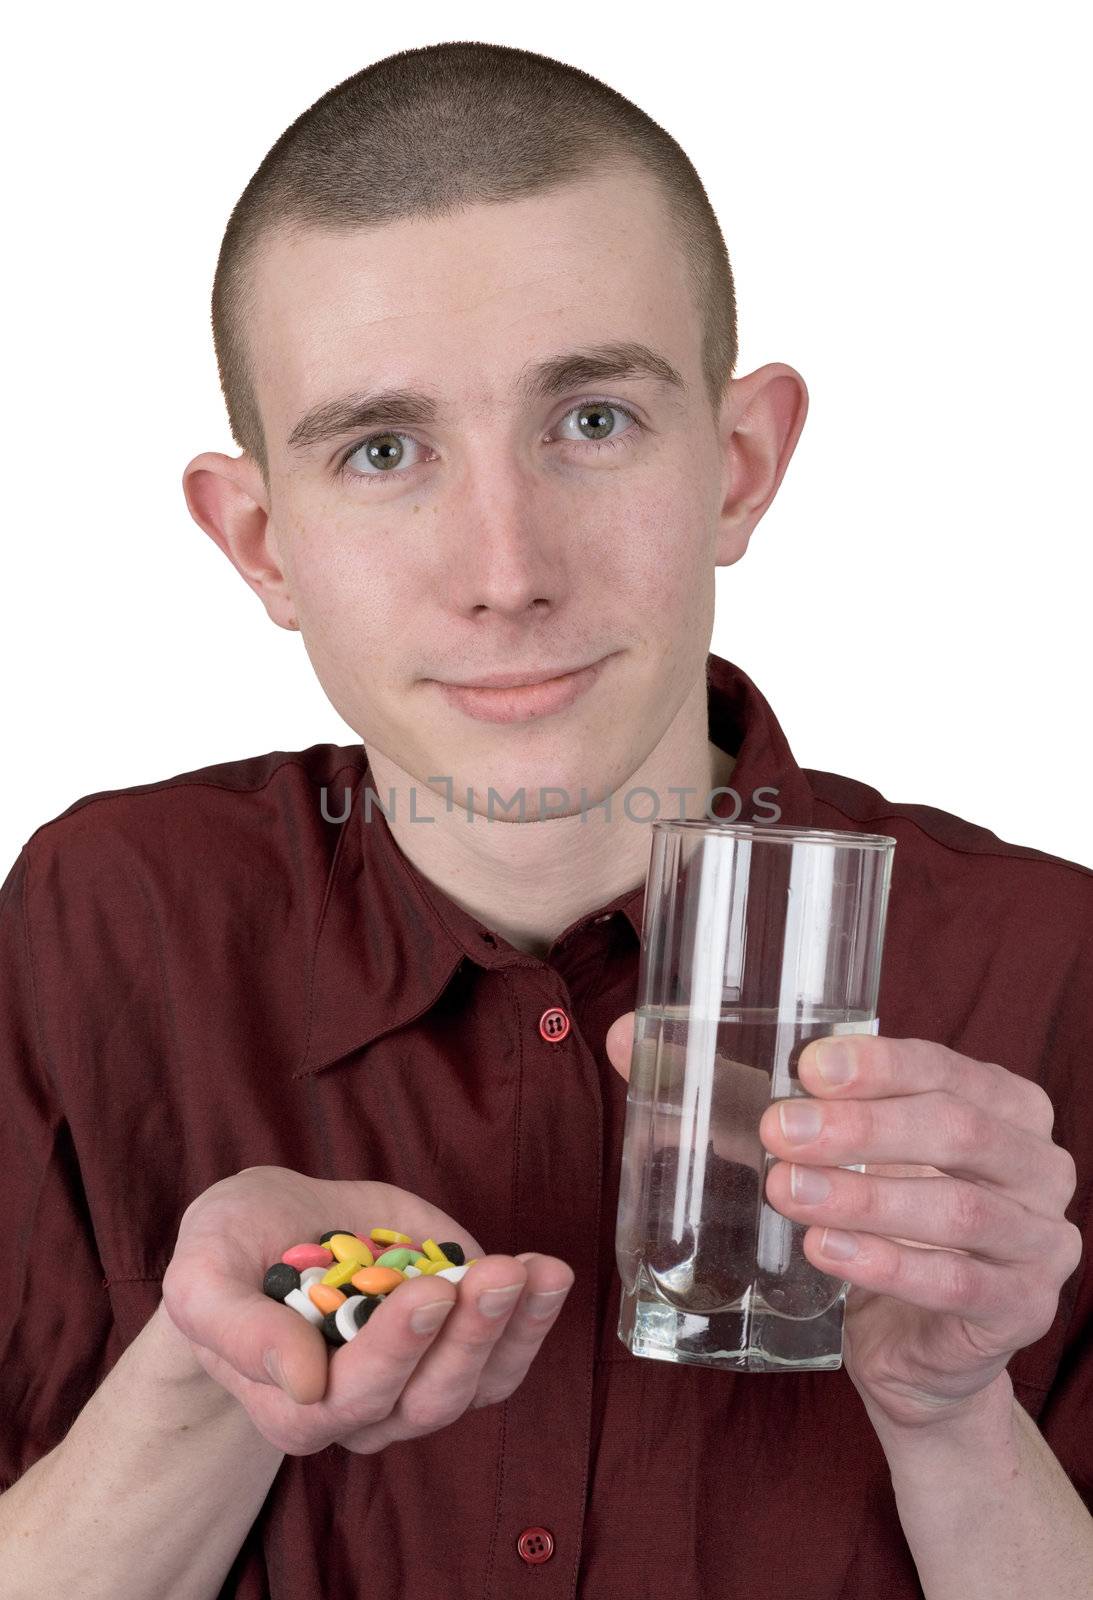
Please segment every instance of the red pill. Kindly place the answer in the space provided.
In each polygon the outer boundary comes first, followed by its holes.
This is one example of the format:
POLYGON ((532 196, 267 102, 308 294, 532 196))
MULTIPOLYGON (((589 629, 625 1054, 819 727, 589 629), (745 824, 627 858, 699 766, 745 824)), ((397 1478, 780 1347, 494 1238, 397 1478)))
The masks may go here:
POLYGON ((314 1267, 330 1268, 335 1259, 333 1253, 326 1247, 311 1243, 300 1243, 285 1251, 280 1259, 284 1263, 294 1267, 301 1271, 314 1267))

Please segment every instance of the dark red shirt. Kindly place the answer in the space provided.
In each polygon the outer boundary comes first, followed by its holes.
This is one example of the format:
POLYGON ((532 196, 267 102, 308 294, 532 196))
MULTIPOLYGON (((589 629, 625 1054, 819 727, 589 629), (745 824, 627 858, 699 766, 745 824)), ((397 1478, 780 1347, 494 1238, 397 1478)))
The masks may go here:
MULTIPOLYGON (((524 1381, 505 1403, 470 1412, 438 1432, 359 1456, 337 1445, 310 1457, 286 1457, 221 1593, 239 1600, 302 1600, 367 1593, 371 1600, 638 1600, 658 1594, 677 1600, 909 1600, 923 1592, 900 1524, 884 1455, 846 1371, 786 1375, 726 1373, 631 1356, 617 1337, 619 1290, 614 1238, 626 1086, 604 1052, 607 1027, 635 1004, 644 884, 576 919, 540 959, 516 949, 426 880, 396 845, 379 804, 365 824, 366 749, 320 744, 227 762, 157 782, 83 797, 27 840, 0 891, 0 994, 3 1000, 0 1309, 0 1489, 51 1449, 154 1310, 185 1206, 214 1182, 247 1166, 273 1163, 325 1178, 383 1180, 422 1195, 461 1221, 488 1252, 544 1251, 570 1264, 576 1283, 524 1381), (539 1024, 556 1007, 572 1024, 563 1034, 539 1024)), ((932 1039, 1042 1083, 1056 1107, 1055 1137, 1076 1158, 1080 1182, 1068 1215, 1084 1229, 1088 1252, 1064 1287, 1053 1327, 1009 1363, 1016 1392, 1087 1502, 1093 1502, 1093 1280, 1089 1267, 1093 1186, 1093 872, 928 806, 895 803, 847 776, 798 768, 767 702, 741 670, 710 656, 709 737, 734 756, 739 818, 849 830, 896 836, 879 1009, 881 1034, 932 1039)))

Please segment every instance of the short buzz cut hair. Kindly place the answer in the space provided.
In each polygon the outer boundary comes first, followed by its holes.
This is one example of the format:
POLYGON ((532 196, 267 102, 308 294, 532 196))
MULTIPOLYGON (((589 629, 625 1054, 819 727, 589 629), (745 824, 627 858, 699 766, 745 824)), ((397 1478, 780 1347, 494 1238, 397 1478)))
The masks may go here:
POLYGON ((368 66, 326 91, 284 131, 267 153, 232 210, 219 251, 212 292, 212 336, 231 432, 238 446, 258 462, 268 492, 270 461, 245 340, 254 299, 252 265, 265 237, 307 228, 336 233, 420 217, 449 215, 464 207, 517 200, 611 171, 645 170, 660 188, 690 282, 702 330, 702 371, 711 409, 716 417, 737 361, 737 327, 733 273, 718 221, 695 168, 676 141, 642 110, 600 80, 569 64, 521 48, 461 40, 400 51, 368 66))

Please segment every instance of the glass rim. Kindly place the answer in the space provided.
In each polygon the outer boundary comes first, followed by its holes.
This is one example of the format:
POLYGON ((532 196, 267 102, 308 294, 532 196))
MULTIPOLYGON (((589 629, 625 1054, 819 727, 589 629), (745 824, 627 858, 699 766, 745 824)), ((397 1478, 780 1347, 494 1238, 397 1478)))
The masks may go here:
POLYGON ((787 843, 820 844, 881 850, 897 845, 898 841, 894 836, 838 830, 804 828, 772 824, 746 824, 710 819, 669 819, 657 818, 650 823, 654 830, 702 830, 714 836, 728 836, 787 843))

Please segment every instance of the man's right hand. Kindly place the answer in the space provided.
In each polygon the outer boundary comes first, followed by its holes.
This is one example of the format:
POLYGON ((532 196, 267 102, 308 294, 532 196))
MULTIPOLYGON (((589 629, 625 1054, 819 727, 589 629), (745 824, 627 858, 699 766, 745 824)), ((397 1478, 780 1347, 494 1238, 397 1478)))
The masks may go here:
POLYGON ((385 1183, 319 1180, 276 1166, 257 1166, 217 1182, 193 1201, 183 1215, 173 1257, 163 1278, 163 1312, 188 1341, 199 1364, 245 1408, 258 1431, 285 1455, 309 1456, 336 1442, 355 1453, 372 1454, 392 1442, 433 1432, 471 1410, 505 1400, 521 1382, 566 1297, 563 1291, 540 1312, 535 1296, 571 1287, 575 1274, 562 1260, 538 1254, 482 1256, 477 1243, 447 1214, 403 1189, 385 1183), (474 1264, 458 1282, 429 1275, 400 1283, 345 1346, 335 1348, 302 1315, 263 1293, 264 1272, 293 1244, 315 1240, 332 1228, 359 1229, 389 1226, 414 1240, 458 1241, 474 1264), (489 1319, 478 1306, 483 1291, 512 1284, 523 1288, 502 1315, 489 1319), (414 1311, 440 1299, 453 1307, 434 1332, 417 1333, 410 1324, 414 1311), (286 1389, 279 1388, 263 1362, 268 1350, 278 1355, 286 1389))

